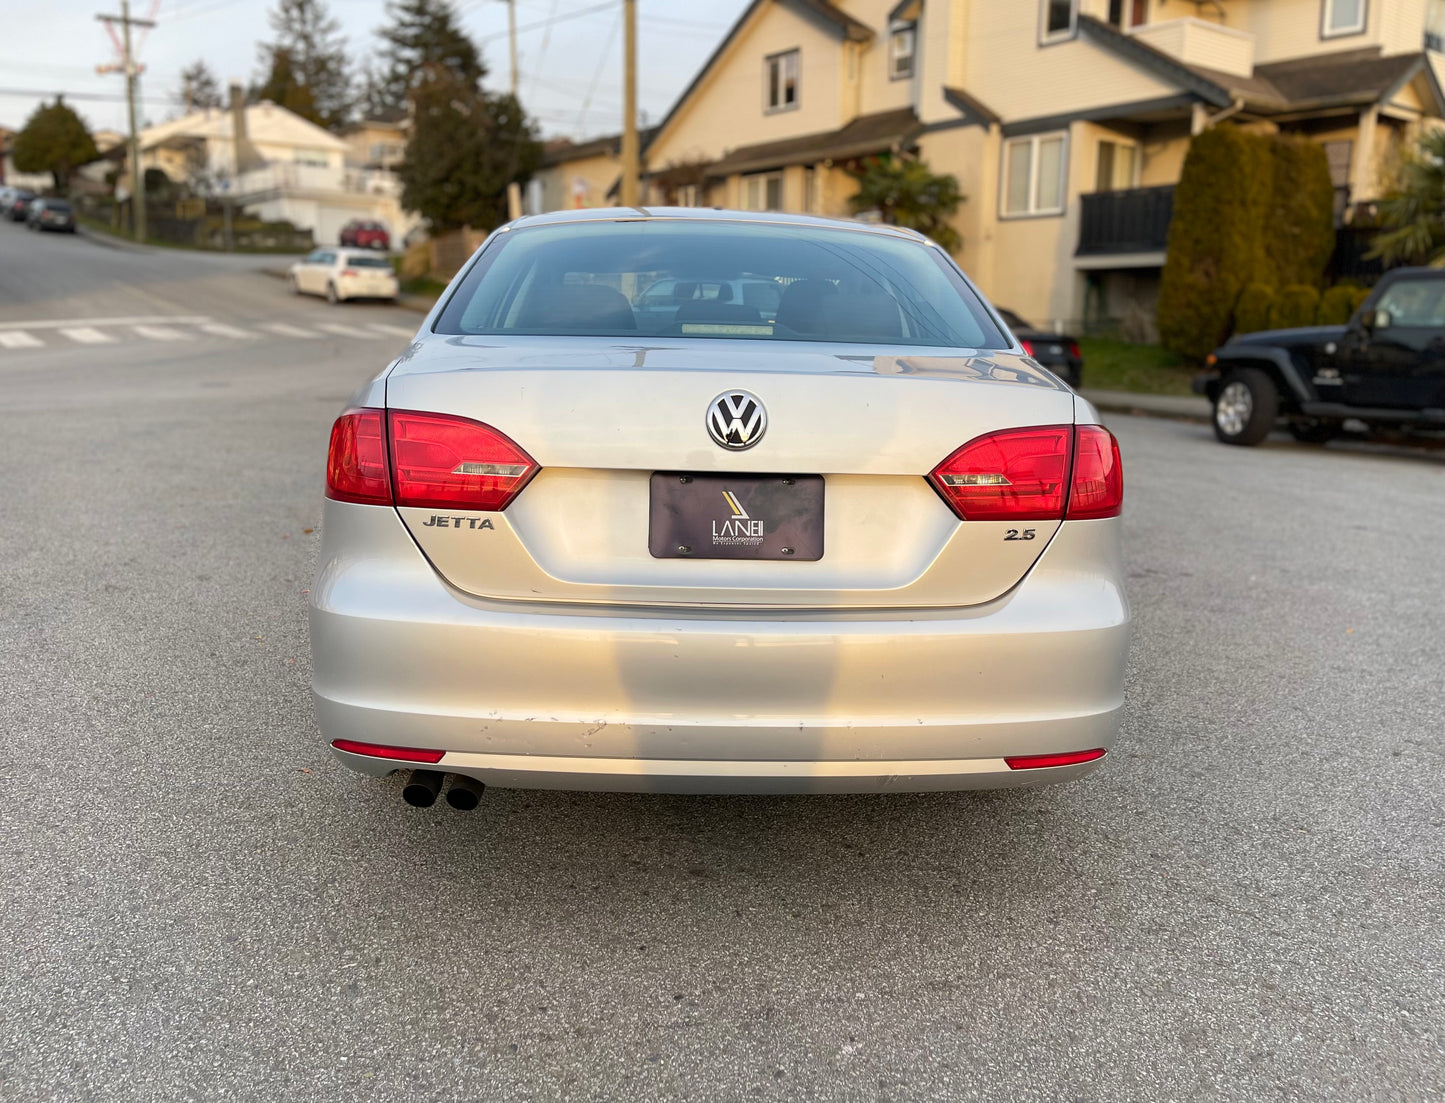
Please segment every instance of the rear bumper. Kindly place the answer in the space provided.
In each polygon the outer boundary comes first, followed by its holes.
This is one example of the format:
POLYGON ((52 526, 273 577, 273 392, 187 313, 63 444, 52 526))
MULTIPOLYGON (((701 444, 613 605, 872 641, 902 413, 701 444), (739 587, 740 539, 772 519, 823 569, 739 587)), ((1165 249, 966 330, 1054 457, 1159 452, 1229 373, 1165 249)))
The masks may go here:
MULTIPOLYGON (((997 601, 963 609, 779 612, 556 605, 478 600, 449 588, 425 560, 391 508, 327 502, 319 573, 310 598, 317 719, 326 738, 443 750, 437 770, 470 774, 494 786, 673 792, 835 792, 985 788, 1070 780, 1098 764, 1010 771, 1003 757, 1111 747, 1121 707, 1129 619, 1120 576, 1117 520, 1066 523, 1025 580, 997 601)), ((392 761, 336 752, 350 767, 378 775, 397 767, 392 761)))

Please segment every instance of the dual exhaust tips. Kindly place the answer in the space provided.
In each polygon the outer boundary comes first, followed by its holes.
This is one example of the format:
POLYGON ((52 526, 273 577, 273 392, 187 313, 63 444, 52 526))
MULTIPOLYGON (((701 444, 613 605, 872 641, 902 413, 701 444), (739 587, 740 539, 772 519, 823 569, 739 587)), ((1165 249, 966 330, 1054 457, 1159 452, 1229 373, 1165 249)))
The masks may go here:
MULTIPOLYGON (((416 769, 412 772, 403 789, 402 795, 407 804, 420 808, 430 807, 434 804, 448 775, 437 771, 416 769)), ((456 810, 469 811, 476 808, 485 789, 484 783, 467 775, 451 774, 451 783, 446 793, 447 803, 456 810)))

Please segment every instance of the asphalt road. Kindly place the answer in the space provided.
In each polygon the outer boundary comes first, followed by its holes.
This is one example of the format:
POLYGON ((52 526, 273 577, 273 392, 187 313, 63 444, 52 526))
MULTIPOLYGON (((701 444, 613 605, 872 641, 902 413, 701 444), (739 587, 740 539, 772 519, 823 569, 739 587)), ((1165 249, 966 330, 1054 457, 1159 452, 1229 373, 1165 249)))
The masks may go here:
POLYGON ((355 338, 319 325, 415 327, 415 314, 292 299, 248 260, 120 251, 0 225, 0 333, 29 332, 0 349, 0 1100, 57 1100, 1424 1100, 1445 1098, 1445 794, 1442 782, 1445 465, 1439 453, 1345 445, 1224 449, 1196 423, 1114 417, 1128 472, 1128 552, 1137 623, 1125 733, 1104 771, 1077 785, 1031 792, 842 798, 678 798, 490 791, 475 814, 405 808, 397 780, 364 780, 330 762, 310 716, 305 601, 315 555, 327 426, 352 388, 406 343, 383 329, 355 338), (111 340, 86 344, 63 331, 93 329, 111 340), (113 322, 139 315, 207 322, 113 322))

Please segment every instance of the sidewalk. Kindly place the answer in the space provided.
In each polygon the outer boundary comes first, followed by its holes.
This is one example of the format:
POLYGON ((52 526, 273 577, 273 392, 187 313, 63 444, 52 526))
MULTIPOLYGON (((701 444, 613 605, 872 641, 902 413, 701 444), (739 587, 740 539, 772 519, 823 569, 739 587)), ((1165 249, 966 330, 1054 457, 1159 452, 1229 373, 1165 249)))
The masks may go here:
POLYGON ((1201 396, 1164 395, 1085 389, 1079 393, 1101 411, 1116 412, 1206 421, 1211 418, 1211 405, 1207 399, 1201 396))

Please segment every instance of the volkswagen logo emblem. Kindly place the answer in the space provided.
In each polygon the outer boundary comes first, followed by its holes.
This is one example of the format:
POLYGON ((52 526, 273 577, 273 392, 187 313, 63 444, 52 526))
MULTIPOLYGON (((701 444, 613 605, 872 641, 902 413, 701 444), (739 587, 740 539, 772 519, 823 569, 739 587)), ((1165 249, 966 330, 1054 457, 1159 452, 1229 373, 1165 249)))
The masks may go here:
POLYGON ((730 391, 717 396, 709 405, 706 416, 706 426, 711 437, 719 445, 730 450, 741 451, 752 447, 763 437, 767 427, 767 415, 762 403, 756 396, 744 391, 730 391))

